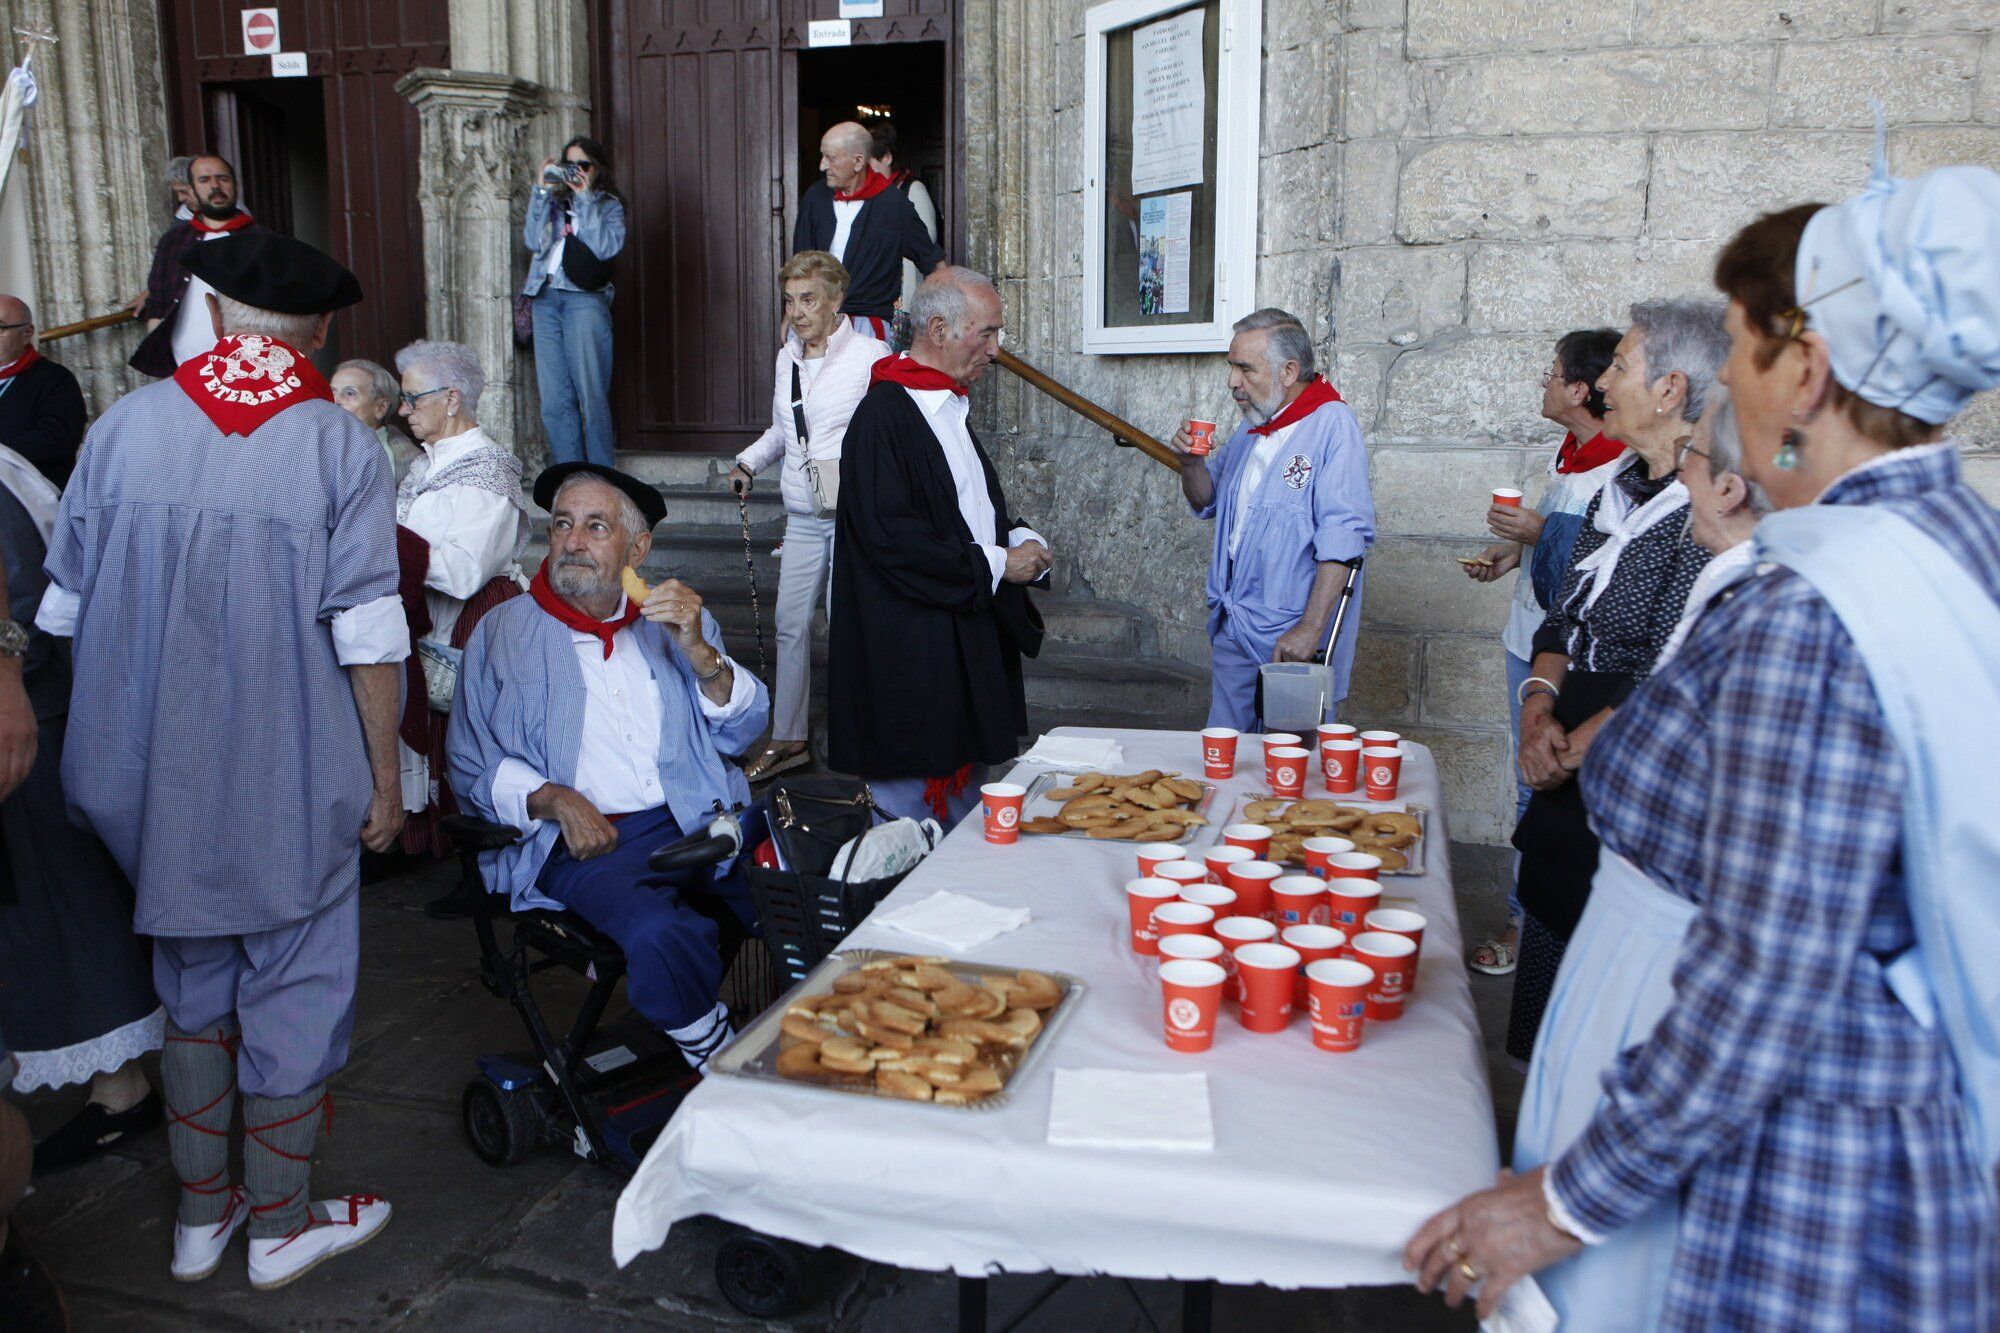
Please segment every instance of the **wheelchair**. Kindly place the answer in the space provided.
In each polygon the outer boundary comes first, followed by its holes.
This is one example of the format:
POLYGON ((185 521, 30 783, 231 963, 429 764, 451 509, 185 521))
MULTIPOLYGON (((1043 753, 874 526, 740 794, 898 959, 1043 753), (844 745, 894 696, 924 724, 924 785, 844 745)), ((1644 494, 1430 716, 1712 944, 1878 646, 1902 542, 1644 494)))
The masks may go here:
MULTIPOLYGON (((571 911, 514 910, 486 889, 477 861, 480 853, 510 846, 522 836, 519 830, 464 814, 446 815, 440 824, 459 846, 460 874, 472 896, 482 984, 515 1008, 528 1033, 529 1050, 481 1056, 461 1100, 463 1128, 474 1153, 490 1166, 515 1166, 540 1147, 566 1144, 580 1157, 630 1175, 699 1079, 670 1040, 630 1012, 608 1026, 604 1021, 627 962, 617 943, 571 911), (553 969, 567 970, 590 982, 577 1014, 559 1037, 534 993, 534 977, 553 969), (503 941, 502 921, 512 929, 503 941)), ((745 1315, 770 1319, 788 1311, 802 1294, 810 1251, 789 1241, 742 1229, 725 1240, 716 1257, 715 1277, 723 1297, 745 1315)), ((763 944, 721 900, 690 892, 687 903, 717 922, 725 970, 722 997, 736 1017, 746 1021, 777 999, 780 979, 763 944)), ((651 868, 663 871, 716 866, 763 837, 760 808, 726 818, 734 832, 699 831, 652 854, 651 868)))

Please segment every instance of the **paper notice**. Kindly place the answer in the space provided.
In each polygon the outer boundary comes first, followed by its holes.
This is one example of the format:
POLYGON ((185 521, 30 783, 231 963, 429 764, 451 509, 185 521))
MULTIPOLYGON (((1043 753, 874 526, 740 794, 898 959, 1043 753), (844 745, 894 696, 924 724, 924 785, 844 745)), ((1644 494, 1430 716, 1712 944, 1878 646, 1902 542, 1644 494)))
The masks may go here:
POLYGON ((1142 314, 1183 314, 1189 310, 1190 288, 1192 192, 1181 192, 1141 201, 1140 210, 1139 275, 1140 310, 1142 314))
POLYGON ((1206 93, 1202 50, 1204 10, 1195 9, 1165 20, 1135 28, 1133 32, 1133 144, 1131 193, 1136 196, 1203 181, 1203 130, 1205 121, 1206 93))

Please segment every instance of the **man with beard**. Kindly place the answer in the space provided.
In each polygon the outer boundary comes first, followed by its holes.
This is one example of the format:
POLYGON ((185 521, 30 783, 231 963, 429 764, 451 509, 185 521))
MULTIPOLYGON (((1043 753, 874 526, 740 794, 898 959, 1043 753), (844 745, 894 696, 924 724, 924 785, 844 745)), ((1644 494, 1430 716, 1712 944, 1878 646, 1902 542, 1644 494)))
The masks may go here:
MULTIPOLYGON (((1226 445, 1211 455, 1194 455, 1184 426, 1171 443, 1182 459, 1182 491, 1198 518, 1216 520, 1214 552, 1205 590, 1212 655, 1212 694, 1208 725, 1260 731, 1255 701, 1260 666, 1272 662, 1311 662, 1323 646, 1349 565, 1363 557, 1375 534, 1366 449, 1353 413, 1314 367, 1314 348, 1299 319, 1282 310, 1266 307, 1239 320, 1227 355, 1230 390, 1244 420, 1226 445)), ((1327 716, 1345 696, 1360 618, 1361 582, 1357 576, 1351 605, 1329 659, 1334 672, 1327 716)))
POLYGON ((821 138, 821 177, 803 195, 795 228, 793 251, 822 250, 833 254, 851 274, 842 311, 862 334, 889 342, 889 323, 902 297, 904 260, 912 261, 920 272, 933 273, 946 265, 946 257, 904 192, 893 187, 890 178, 871 168, 872 136, 860 123, 848 121, 831 126, 821 138))
POLYGON ((756 918, 746 885, 734 867, 662 874, 648 868, 649 854, 704 825, 713 805, 748 802, 748 783, 729 757, 747 749, 766 727, 770 701, 764 684, 725 655, 718 627, 695 591, 670 577, 636 605, 624 593, 620 575, 644 562, 666 507, 657 489, 612 468, 580 461, 552 465, 535 481, 534 501, 549 512, 549 553, 525 596, 503 603, 485 616, 467 643, 447 739, 453 791, 474 814, 522 830, 520 842, 481 858, 487 889, 507 896, 514 909, 568 909, 614 939, 626 955, 629 1000, 636 1011, 671 1037, 696 1072, 732 1036, 727 1009, 718 999, 723 973, 722 935, 746 932, 756 918))
POLYGON ((203 297, 213 289, 182 263, 192 246, 238 232, 265 230, 238 206, 238 187, 233 167, 221 156, 194 157, 187 171, 195 209, 186 221, 176 221, 160 238, 147 282, 147 295, 138 313, 150 330, 128 361, 133 368, 156 377, 171 376, 181 363, 208 352, 216 340, 203 297))

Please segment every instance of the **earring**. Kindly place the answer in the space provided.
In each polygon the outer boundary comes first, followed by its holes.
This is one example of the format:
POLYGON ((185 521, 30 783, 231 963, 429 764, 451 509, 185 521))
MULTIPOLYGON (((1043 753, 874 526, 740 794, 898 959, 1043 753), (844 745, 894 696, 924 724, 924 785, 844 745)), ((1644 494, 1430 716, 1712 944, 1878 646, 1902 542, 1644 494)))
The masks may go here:
POLYGON ((1781 443, 1773 458, 1773 466, 1779 470, 1789 472, 1796 469, 1798 462, 1797 450, 1803 439, 1797 430, 1786 428, 1781 434, 1781 443))

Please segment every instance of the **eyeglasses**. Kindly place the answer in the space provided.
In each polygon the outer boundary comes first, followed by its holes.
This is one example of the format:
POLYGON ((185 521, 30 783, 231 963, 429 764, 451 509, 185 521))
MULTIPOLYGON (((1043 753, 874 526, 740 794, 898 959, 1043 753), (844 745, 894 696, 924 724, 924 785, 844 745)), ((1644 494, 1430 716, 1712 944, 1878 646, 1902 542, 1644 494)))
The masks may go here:
POLYGON ((7 323, 0 323, 0 332, 8 331, 18 329, 32 328, 34 326, 30 320, 25 322, 7 323))
POLYGON ((1684 468, 1686 459, 1689 455, 1699 456, 1712 462, 1712 455, 1707 451, 1693 447, 1692 436, 1679 442, 1676 447, 1675 460, 1675 467, 1677 471, 1684 468))
POLYGON ((587 159, 565 159, 565 165, 578 169, 593 169, 598 165, 587 159))
POLYGON ((420 400, 433 394, 447 391, 452 386, 440 386, 440 387, 414 394, 405 392, 400 395, 402 405, 406 408, 413 409, 420 400))

